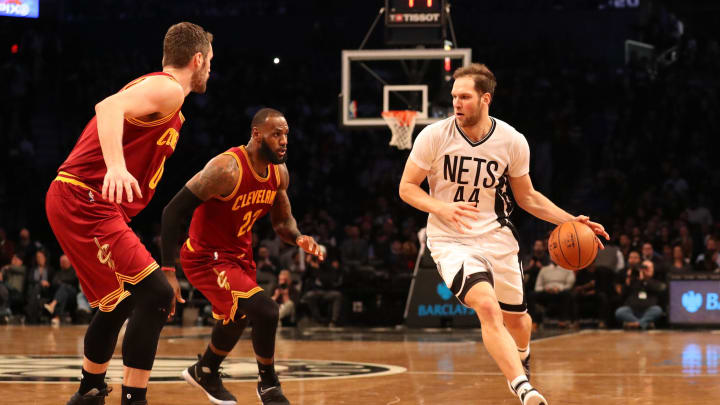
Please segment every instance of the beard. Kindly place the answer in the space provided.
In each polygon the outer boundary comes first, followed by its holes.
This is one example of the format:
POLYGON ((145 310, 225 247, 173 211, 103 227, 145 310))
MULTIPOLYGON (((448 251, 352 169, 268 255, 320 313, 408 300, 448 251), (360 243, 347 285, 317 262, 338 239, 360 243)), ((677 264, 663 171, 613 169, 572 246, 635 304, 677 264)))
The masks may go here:
POLYGON ((202 72, 206 71, 203 68, 198 71, 192 73, 191 80, 191 90, 196 93, 201 94, 205 93, 206 91, 208 77, 203 77, 204 75, 202 72))
POLYGON ((270 147, 263 139, 260 146, 260 153, 263 158, 273 164, 282 164, 286 162, 288 156, 287 151, 284 156, 280 157, 270 147))

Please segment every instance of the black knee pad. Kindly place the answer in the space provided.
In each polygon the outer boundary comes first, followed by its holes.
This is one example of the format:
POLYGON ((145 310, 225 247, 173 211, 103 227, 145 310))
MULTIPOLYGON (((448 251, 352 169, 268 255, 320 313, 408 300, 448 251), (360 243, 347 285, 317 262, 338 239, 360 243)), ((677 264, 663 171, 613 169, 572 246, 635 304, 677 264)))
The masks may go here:
POLYGON ((148 310, 157 310, 165 312, 166 316, 170 308, 174 292, 162 271, 156 270, 136 285, 126 285, 127 290, 131 292, 136 302, 136 307, 148 310))
POLYGON ((211 336, 211 342, 214 347, 224 352, 230 352, 240 338, 244 330, 248 323, 247 317, 243 317, 242 319, 224 324, 221 322, 217 322, 213 328, 211 336))
POLYGON ((131 298, 127 298, 117 305, 113 311, 107 312, 97 311, 90 323, 86 332, 84 340, 84 355, 91 361, 95 363, 101 364, 110 360, 114 352, 117 342, 118 335, 121 328, 125 321, 130 315, 133 309, 133 302, 131 298))
POLYGON ((259 356, 265 358, 270 358, 274 357, 275 343, 275 336, 279 318, 279 307, 277 303, 265 294, 259 293, 247 299, 242 300, 238 300, 238 312, 235 319, 241 318, 244 313, 249 320, 252 326, 252 341, 255 353, 259 356))

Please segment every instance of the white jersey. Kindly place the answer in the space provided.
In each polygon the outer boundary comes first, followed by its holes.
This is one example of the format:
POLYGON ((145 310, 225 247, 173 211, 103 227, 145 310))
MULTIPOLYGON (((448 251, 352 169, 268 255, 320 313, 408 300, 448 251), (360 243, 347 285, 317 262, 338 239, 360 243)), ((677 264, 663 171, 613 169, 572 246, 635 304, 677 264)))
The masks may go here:
POLYGON ((458 232, 453 225, 446 223, 431 213, 428 218, 427 235, 430 239, 450 239, 483 237, 502 227, 507 226, 511 239, 517 239, 514 228, 508 219, 514 205, 509 195, 508 177, 519 177, 529 173, 529 163, 530 157, 529 146, 524 136, 506 123, 491 116, 492 126, 487 136, 476 143, 471 141, 456 123, 455 117, 451 116, 428 126, 422 130, 416 139, 409 157, 418 167, 429 171, 428 178, 431 196, 442 201, 451 202, 463 201, 474 202, 481 211, 477 220, 469 222, 472 228, 464 233, 458 232))

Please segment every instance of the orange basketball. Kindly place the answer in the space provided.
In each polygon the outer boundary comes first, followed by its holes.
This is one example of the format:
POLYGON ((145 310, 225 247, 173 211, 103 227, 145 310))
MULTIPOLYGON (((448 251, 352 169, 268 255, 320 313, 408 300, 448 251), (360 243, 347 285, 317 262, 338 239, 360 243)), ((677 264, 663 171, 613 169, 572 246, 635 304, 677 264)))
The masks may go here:
POLYGON ((568 221, 557 226, 550 235, 548 243, 548 249, 552 260, 561 267, 572 270, 578 270, 587 267, 595 260, 598 249, 598 245, 595 234, 590 227, 580 222, 574 221, 568 221))

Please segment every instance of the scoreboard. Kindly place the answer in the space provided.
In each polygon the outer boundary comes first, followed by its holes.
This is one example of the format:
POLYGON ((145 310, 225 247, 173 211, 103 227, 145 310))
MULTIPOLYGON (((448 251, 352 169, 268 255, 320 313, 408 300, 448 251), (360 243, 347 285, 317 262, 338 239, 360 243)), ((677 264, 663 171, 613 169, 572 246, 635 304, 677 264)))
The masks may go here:
POLYGON ((440 27, 443 25, 445 0, 385 0, 386 19, 386 27, 390 28, 395 27, 440 27))

